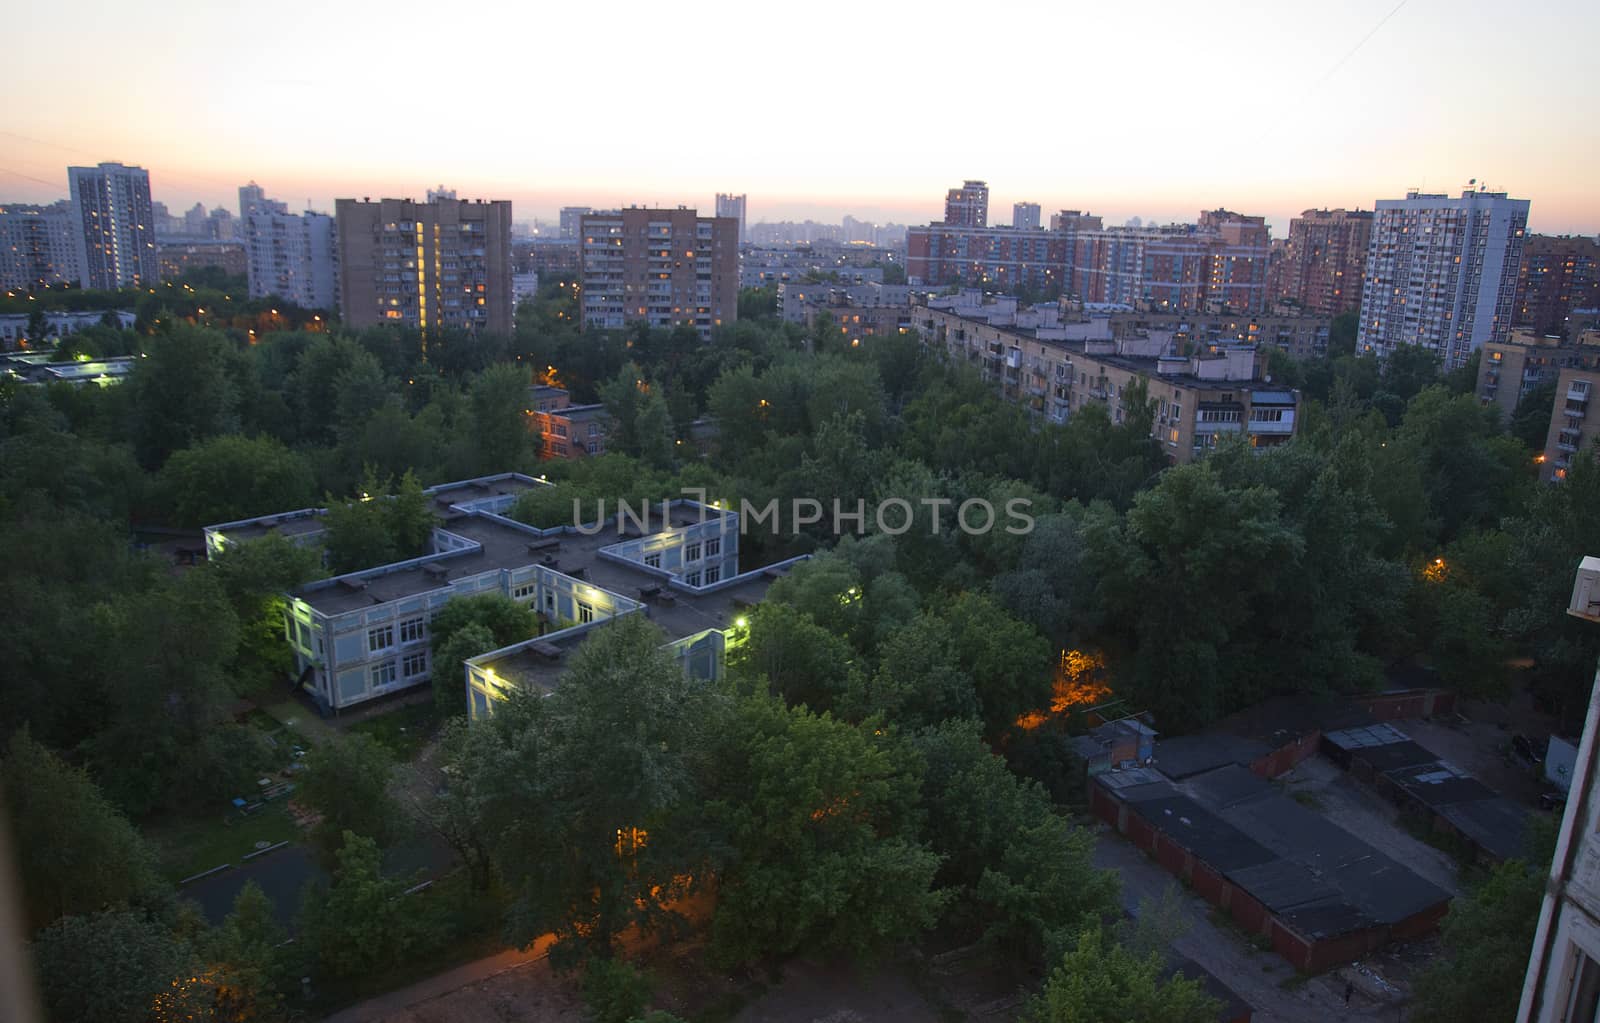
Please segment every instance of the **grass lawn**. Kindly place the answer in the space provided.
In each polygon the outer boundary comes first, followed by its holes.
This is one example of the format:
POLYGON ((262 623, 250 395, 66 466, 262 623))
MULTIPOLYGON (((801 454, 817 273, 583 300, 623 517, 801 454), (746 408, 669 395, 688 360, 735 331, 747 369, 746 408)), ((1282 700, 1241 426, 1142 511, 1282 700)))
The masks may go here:
POLYGON ((146 837, 157 848, 162 875, 174 882, 226 863, 239 865, 242 856, 255 850, 259 842, 273 843, 300 839, 301 833, 288 813, 285 799, 268 804, 256 813, 225 825, 225 812, 219 807, 216 812, 192 817, 169 815, 149 821, 143 829, 146 837))
POLYGON ((401 706, 349 726, 347 732, 367 735, 385 747, 397 761, 408 762, 416 757, 439 726, 440 718, 433 703, 429 701, 401 706))

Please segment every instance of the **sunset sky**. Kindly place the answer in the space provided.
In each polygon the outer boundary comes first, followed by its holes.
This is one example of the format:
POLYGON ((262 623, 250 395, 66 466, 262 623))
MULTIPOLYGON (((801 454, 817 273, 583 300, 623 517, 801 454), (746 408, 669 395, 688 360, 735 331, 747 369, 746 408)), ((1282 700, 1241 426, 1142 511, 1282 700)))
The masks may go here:
POLYGON ((1166 222, 1217 206, 1268 216, 1281 233, 1291 215, 1309 206, 1366 206, 1414 187, 1458 193, 1470 177, 1532 202, 1531 229, 1547 233, 1600 232, 1600 80, 1590 70, 1600 30, 1600 3, 1568 0, 1512 5, 1463 0, 1398 0, 1067 3, 652 3, 362 4, 289 0, 270 6, 226 0, 167 0, 156 6, 89 0, 28 6, 8 37, 10 95, 0 114, 0 201, 46 201, 66 196, 66 165, 116 160, 150 169, 153 195, 176 213, 198 201, 237 210, 236 186, 252 178, 294 207, 330 208, 334 196, 413 196, 442 181, 464 197, 512 198, 518 220, 552 216, 559 205, 710 204, 714 191, 748 192, 750 220, 856 217, 917 223, 940 217, 943 191, 970 176, 991 184, 991 222, 1008 222, 1013 200, 1166 222))

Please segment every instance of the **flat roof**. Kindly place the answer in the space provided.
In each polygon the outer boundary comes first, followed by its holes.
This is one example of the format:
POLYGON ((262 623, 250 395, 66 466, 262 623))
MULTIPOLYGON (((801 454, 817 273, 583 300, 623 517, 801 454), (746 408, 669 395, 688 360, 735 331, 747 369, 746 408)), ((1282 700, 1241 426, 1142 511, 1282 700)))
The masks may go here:
POLYGON ((1155 764, 1162 773, 1173 779, 1182 779, 1230 764, 1248 764, 1272 752, 1272 747, 1256 740, 1235 736, 1204 733, 1159 741, 1155 749, 1155 764))

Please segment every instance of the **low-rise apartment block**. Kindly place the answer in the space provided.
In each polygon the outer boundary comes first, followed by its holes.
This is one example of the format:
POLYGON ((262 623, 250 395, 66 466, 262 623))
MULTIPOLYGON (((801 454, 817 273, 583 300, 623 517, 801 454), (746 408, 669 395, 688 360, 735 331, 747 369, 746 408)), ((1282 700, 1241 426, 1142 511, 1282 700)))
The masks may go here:
POLYGON ((1569 368, 1593 369, 1600 366, 1600 330, 1580 330, 1569 340, 1527 329, 1512 330, 1508 341, 1488 342, 1483 346, 1475 391, 1481 402, 1498 404, 1504 418, 1508 420, 1522 399, 1543 385, 1555 383, 1562 370, 1569 368))
POLYGON ((604 454, 611 418, 603 403, 572 405, 569 392, 563 388, 546 384, 535 384, 529 391, 525 413, 529 423, 529 430, 536 435, 540 457, 544 459, 572 459, 604 454))
MULTIPOLYGON (((668 646, 695 677, 718 678, 727 643, 740 635, 742 611, 762 598, 768 585, 797 559, 741 573, 739 563, 740 520, 735 512, 682 499, 651 507, 648 515, 622 515, 611 506, 583 511, 588 524, 539 529, 506 517, 521 492, 551 484, 512 472, 429 488, 438 519, 427 555, 306 584, 287 594, 284 635, 294 653, 297 683, 329 714, 428 683, 432 669, 429 624, 436 611, 457 597, 496 592, 526 605, 538 614, 540 634, 501 650, 485 651, 461 667, 473 718, 485 717, 512 686, 549 693, 561 674, 563 657, 587 632, 620 615, 644 614, 664 630, 668 646)), ((205 528, 208 557, 230 545, 276 532, 300 543, 318 543, 324 509, 305 509, 205 528)))
POLYGON ((1543 478, 1549 481, 1564 481, 1574 461, 1581 458, 1595 460, 1600 440, 1600 403, 1595 400, 1600 391, 1600 368, 1571 367, 1560 370, 1557 380, 1555 400, 1541 466, 1543 478))
POLYGON ((1090 404, 1104 406, 1113 422, 1122 422, 1128 411, 1125 402, 1141 383, 1157 406, 1151 433, 1172 463, 1183 464, 1205 455, 1226 436, 1240 436, 1253 447, 1265 448, 1288 442, 1296 431, 1299 394, 1295 390, 1265 381, 1259 373, 1257 348, 1238 343, 1180 344, 1169 331, 1149 330, 1117 338, 1107 317, 1065 322, 1054 307, 1022 309, 1012 302, 939 308, 932 304, 913 308, 912 321, 924 341, 973 366, 1005 397, 1054 422, 1064 422, 1090 404))
POLYGON ((730 217, 701 217, 695 209, 634 208, 585 215, 581 219, 582 314, 585 328, 620 329, 642 322, 656 328, 692 327, 708 341, 714 328, 736 320, 739 283, 738 221, 730 217))

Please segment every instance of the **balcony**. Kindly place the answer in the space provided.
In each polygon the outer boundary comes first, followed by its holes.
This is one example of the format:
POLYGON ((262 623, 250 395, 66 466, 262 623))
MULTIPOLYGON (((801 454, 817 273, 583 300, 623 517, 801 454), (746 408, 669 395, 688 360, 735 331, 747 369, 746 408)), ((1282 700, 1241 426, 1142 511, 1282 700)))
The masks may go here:
POLYGON ((1582 402, 1569 400, 1562 411, 1565 416, 1580 419, 1585 418, 1586 414, 1586 402, 1582 402))
POLYGON ((1573 402, 1586 403, 1590 396, 1590 391, 1587 385, 1580 386, 1577 382, 1570 386, 1566 396, 1569 402, 1573 402))

